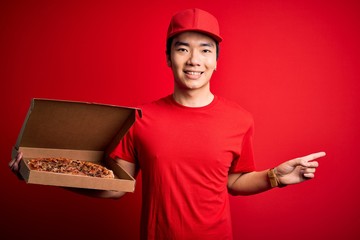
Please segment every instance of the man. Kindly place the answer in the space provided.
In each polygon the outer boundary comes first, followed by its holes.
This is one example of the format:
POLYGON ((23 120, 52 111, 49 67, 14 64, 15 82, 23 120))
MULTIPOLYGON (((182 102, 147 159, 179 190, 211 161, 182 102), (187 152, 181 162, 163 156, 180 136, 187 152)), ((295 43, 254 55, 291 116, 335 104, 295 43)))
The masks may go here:
MULTIPOLYGON (((167 36, 167 64, 172 70, 174 78, 174 93, 154 102, 142 106, 143 118, 138 118, 129 132, 112 153, 111 157, 134 177, 141 169, 143 183, 142 202, 141 239, 232 239, 231 220, 228 193, 235 195, 245 195, 256 194, 273 188, 302 182, 313 177, 319 162, 313 160, 326 155, 322 152, 316 153, 284 162, 275 168, 262 171, 255 171, 252 151, 253 118, 249 113, 236 104, 213 94, 210 89, 210 79, 216 68, 219 48, 219 44, 222 40, 216 18, 207 12, 199 9, 187 9, 174 15, 170 23, 167 36)), ((83 193, 99 197, 120 198, 124 193, 108 191, 90 191, 84 190, 83 193)), ((20 152, 17 157, 8 164, 14 172, 18 172, 18 163, 22 156, 20 152)))

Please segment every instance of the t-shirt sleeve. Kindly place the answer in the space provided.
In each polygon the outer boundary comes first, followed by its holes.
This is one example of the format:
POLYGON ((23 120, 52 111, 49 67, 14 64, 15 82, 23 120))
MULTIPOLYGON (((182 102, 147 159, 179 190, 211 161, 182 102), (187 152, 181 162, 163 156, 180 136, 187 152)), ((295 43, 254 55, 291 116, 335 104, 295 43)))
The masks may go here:
POLYGON ((134 126, 132 126, 112 152, 110 153, 110 157, 113 159, 119 158, 126 161, 133 163, 137 162, 136 161, 136 150, 135 152, 133 137, 134 139, 134 126))
POLYGON ((255 170, 254 158, 253 147, 253 136, 254 128, 253 124, 252 124, 247 131, 244 136, 241 148, 241 152, 239 157, 233 160, 230 170, 230 173, 251 172, 255 170))

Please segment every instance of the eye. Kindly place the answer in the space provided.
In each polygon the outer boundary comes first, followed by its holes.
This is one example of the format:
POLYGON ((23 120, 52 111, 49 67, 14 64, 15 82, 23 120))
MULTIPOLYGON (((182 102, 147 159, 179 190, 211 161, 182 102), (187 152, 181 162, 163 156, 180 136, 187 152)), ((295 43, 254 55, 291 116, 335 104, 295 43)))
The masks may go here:
POLYGON ((204 49, 203 52, 206 53, 210 53, 213 52, 209 49, 204 49))
POLYGON ((180 48, 176 49, 178 52, 187 52, 187 49, 185 48, 180 48))

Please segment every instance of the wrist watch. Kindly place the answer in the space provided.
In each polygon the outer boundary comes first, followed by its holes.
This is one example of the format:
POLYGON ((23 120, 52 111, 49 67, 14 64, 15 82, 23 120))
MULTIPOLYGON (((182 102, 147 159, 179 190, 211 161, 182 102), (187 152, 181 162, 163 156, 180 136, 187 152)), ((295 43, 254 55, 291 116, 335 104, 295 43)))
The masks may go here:
POLYGON ((282 184, 278 178, 275 171, 275 168, 271 168, 273 169, 269 169, 267 173, 270 183, 272 188, 277 187, 282 188, 280 187, 285 187, 286 185, 287 184, 282 184))

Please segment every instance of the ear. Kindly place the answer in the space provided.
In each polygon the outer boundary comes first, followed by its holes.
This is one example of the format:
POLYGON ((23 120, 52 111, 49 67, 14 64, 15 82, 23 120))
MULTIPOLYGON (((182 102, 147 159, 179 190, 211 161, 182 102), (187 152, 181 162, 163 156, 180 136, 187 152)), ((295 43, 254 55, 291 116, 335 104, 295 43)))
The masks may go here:
POLYGON ((168 67, 172 67, 172 64, 170 55, 166 54, 166 59, 167 65, 168 67))

